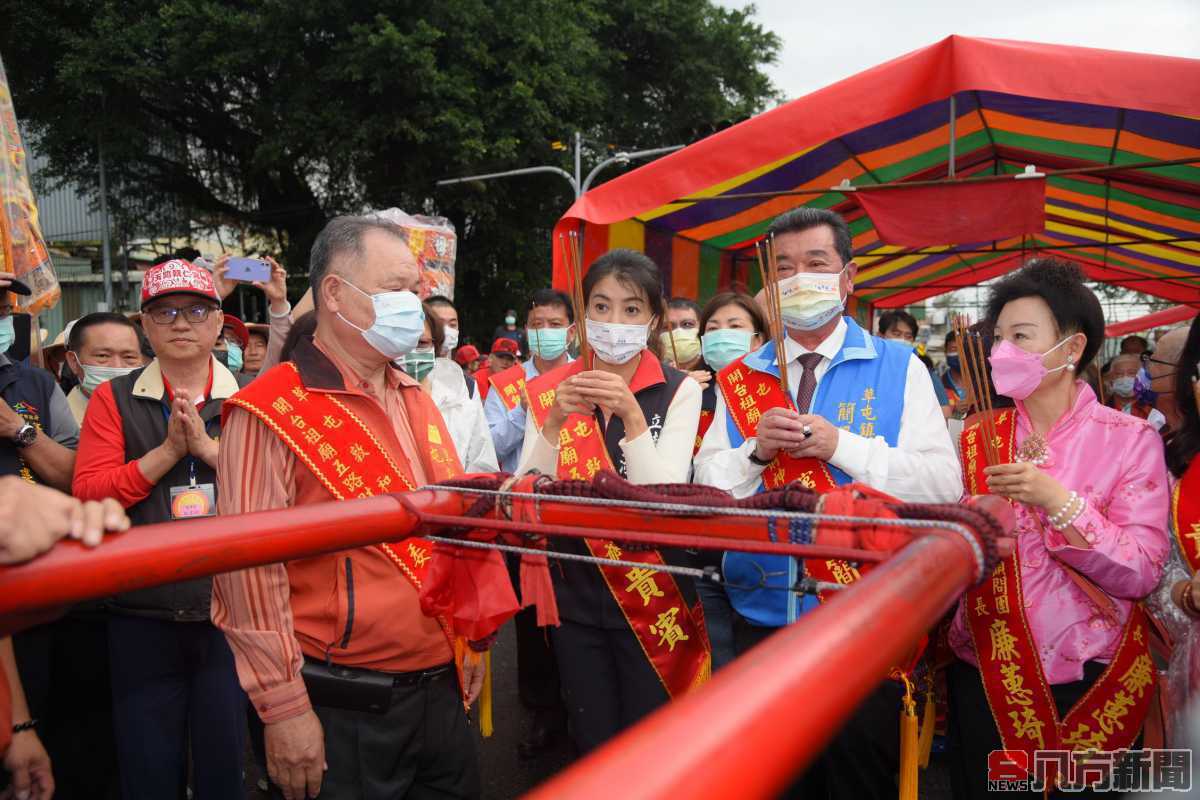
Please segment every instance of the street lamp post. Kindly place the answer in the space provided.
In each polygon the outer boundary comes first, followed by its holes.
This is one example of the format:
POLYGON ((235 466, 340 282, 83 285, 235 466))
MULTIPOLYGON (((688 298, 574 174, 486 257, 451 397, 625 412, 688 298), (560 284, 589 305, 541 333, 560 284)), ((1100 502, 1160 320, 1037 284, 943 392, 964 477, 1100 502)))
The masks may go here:
POLYGON ((682 149, 685 145, 679 145, 628 152, 620 152, 596 165, 586 177, 582 177, 582 138, 579 132, 574 133, 574 175, 559 167, 547 165, 516 169, 500 172, 438 180, 435 185, 441 186, 540 173, 551 173, 559 175, 566 179, 570 185, 576 200, 589 189, 594 180, 603 169, 615 163, 629 163, 632 159, 644 158, 664 154, 682 149))

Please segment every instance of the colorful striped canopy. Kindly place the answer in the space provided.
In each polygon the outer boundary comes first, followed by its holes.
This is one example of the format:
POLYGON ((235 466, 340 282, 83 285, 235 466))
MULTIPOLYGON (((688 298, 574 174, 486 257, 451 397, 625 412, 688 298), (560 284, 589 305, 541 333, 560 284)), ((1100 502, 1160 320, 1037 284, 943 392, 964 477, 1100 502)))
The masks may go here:
MULTIPOLYGON (((752 249, 773 217, 800 204, 835 209, 849 221, 859 270, 855 289, 860 317, 871 307, 898 307, 1003 274, 1035 254, 1057 254, 1079 262, 1091 278, 1180 302, 1200 305, 1200 60, 953 36, 752 118, 589 191, 559 220, 555 235, 582 228, 585 264, 612 247, 631 247, 649 254, 664 271, 670 293, 702 299, 735 284, 755 291, 760 283, 752 249), (1044 232, 1000 241, 936 243, 919 249, 884 245, 851 192, 831 190, 843 181, 859 186, 949 179, 952 130, 955 180, 1016 174, 1030 164, 1046 175, 1044 232)), ((554 284, 566 284, 561 247, 555 246, 554 284)))

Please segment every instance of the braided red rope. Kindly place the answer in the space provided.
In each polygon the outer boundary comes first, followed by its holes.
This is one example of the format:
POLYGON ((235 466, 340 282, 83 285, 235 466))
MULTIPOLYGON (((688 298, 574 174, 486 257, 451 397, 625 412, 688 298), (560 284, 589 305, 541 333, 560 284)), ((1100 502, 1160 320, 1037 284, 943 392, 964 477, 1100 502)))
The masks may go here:
MULTIPOLYGON (((634 503, 681 503, 708 508, 817 512, 822 496, 795 483, 782 488, 739 499, 718 488, 696 484, 670 484, 634 485, 609 470, 597 475, 592 481, 542 479, 534 485, 535 494, 556 497, 597 498, 634 503)), ((923 521, 953 523, 963 526, 973 532, 985 556, 984 576, 989 575, 999 560, 997 540, 1004 535, 1002 527, 993 515, 978 507, 958 504, 930 504, 901 502, 866 487, 852 486, 837 490, 851 493, 851 503, 838 502, 838 512, 848 516, 885 517, 923 521)), ((438 485, 460 489, 498 491, 510 477, 506 474, 472 476, 445 481, 438 485)), ((464 516, 479 518, 489 515, 495 508, 497 497, 489 495, 478 497, 464 516)), ((909 539, 927 535, 918 529, 905 529, 909 539)), ((467 528, 460 528, 455 533, 465 533, 467 528)))

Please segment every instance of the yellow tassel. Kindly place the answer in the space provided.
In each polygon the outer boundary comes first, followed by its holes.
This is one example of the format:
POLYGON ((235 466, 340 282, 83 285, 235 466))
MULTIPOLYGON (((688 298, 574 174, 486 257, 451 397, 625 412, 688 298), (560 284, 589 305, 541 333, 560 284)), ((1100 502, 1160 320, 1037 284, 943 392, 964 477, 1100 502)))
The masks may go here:
POLYGON ((690 690, 698 689, 711 679, 711 654, 705 658, 705 659, 691 685, 690 690))
POLYGON ((915 711, 915 703, 912 695, 913 687, 907 675, 901 675, 907 690, 902 701, 902 708, 900 716, 900 753, 899 800, 918 800, 918 721, 915 711))
POLYGON ((936 705, 932 688, 926 694, 919 739, 919 766, 923 769, 927 769, 930 761, 934 731, 936 726, 936 705))
POLYGON ((493 734, 493 690, 491 650, 482 654, 485 672, 480 698, 480 730, 483 738, 490 738, 493 734))

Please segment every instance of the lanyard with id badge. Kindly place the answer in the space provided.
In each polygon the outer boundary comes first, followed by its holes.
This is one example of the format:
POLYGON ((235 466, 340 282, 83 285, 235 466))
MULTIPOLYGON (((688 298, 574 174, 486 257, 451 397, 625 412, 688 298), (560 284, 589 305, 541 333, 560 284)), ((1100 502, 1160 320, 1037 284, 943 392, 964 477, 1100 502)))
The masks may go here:
MULTIPOLYGON (((172 520, 186 519, 215 516, 215 485, 211 483, 197 483, 195 456, 188 454, 189 484, 170 487, 170 510, 172 520)), ((164 419, 169 423, 170 415, 168 410, 164 405, 163 409, 164 419)))

